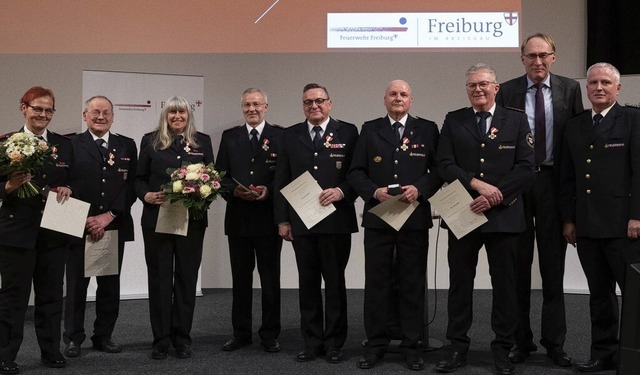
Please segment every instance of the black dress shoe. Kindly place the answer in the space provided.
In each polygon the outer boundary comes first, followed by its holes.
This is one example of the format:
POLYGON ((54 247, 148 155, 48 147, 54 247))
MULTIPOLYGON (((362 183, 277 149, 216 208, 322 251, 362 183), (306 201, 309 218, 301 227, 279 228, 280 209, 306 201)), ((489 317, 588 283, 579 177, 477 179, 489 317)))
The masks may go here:
POLYGON ((447 373, 455 371, 458 368, 466 366, 467 362, 466 353, 459 352, 455 351, 451 351, 448 357, 442 360, 436 364, 435 369, 436 371, 447 373))
POLYGON ((577 370, 581 372, 598 372, 606 370, 609 368, 609 364, 607 361, 600 359, 592 359, 588 361, 583 363, 581 363, 576 365, 577 370))
POLYGON ((55 368, 64 368, 66 365, 66 361, 62 355, 62 354, 58 353, 57 354, 51 355, 42 355, 41 358, 41 363, 46 366, 48 367, 55 368))
POLYGON ((531 350, 528 348, 521 346, 520 346, 516 344, 511 349, 508 355, 509 360, 513 363, 523 363, 527 357, 529 357, 531 350))
POLYGON ((407 367, 411 370, 418 371, 423 369, 424 367, 424 361, 422 357, 415 351, 412 351, 404 353, 405 360, 407 367))
POLYGON ((262 346, 265 352, 273 353, 278 352, 281 350, 280 344, 279 343, 277 339, 269 339, 271 340, 266 340, 261 343, 262 346))
POLYGON ((64 352, 64 356, 68 358, 75 358, 80 356, 81 354, 81 347, 72 341, 66 345, 64 352))
POLYGON ((315 360, 315 359, 320 353, 316 351, 305 349, 305 350, 297 354, 296 359, 297 362, 307 362, 315 360))
POLYGON ((163 346, 157 345, 159 346, 154 346, 151 356, 153 360, 161 360, 167 358, 168 354, 168 348, 167 346, 163 346))
POLYGON ((176 350, 176 358, 183 359, 190 358, 192 354, 191 346, 187 344, 180 344, 182 345, 177 345, 176 350))
POLYGON ((361 369, 370 369, 374 367, 382 358, 382 356, 375 353, 369 352, 365 352, 365 354, 359 358, 358 363, 358 367, 361 369))
POLYGON ((93 340, 93 349, 104 352, 109 353, 120 353, 123 349, 109 337, 106 337, 93 340))
POLYGON ((572 365, 572 360, 561 347, 556 347, 547 350, 547 356, 552 359, 555 365, 563 367, 568 367, 572 365))
POLYGON ((253 344, 251 339, 246 339, 232 338, 223 345, 222 350, 227 351, 234 351, 246 346, 253 344))
POLYGON ((0 374, 5 375, 9 375, 18 374, 20 370, 18 365, 14 362, 12 361, 0 361, 0 374))
POLYGON ((342 360, 342 356, 341 349, 339 348, 329 348, 331 349, 327 350, 326 357, 326 361, 329 363, 334 363, 332 364, 340 363, 342 360))
POLYGON ((510 358, 506 355, 502 356, 496 356, 494 360, 495 360, 495 367, 497 371, 497 374, 502 375, 510 375, 514 373, 515 371, 515 367, 513 363, 510 358))

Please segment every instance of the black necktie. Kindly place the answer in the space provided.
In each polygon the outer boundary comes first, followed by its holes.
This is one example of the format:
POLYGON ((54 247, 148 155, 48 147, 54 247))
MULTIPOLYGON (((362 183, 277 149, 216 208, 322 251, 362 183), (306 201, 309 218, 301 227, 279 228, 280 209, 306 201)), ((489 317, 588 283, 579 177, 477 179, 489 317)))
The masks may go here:
POLYGON ((254 154, 258 152, 259 148, 259 142, 258 138, 259 136, 258 132, 255 128, 250 131, 251 137, 250 141, 251 143, 252 149, 254 154))
POLYGON ((394 123, 392 126, 394 133, 395 134, 397 143, 400 143, 401 138, 400 131, 400 130, 403 125, 399 122, 394 122, 394 123))
POLYGON ((593 118, 594 124, 593 123, 594 128, 598 126, 601 121, 603 117, 603 115, 599 114, 595 114, 593 118))
POLYGON ((478 125, 478 129, 480 137, 480 138, 484 138, 487 132, 487 118, 492 115, 491 114, 490 112, 477 112, 475 116, 479 117, 478 125))
POLYGON ((315 133, 313 140, 314 146, 316 150, 319 150, 321 146, 321 137, 320 133, 322 130, 321 126, 315 126, 314 125, 313 130, 315 133))
POLYGON ((46 141, 42 135, 40 135, 35 137, 39 140, 46 141))
POLYGON ((536 86, 535 101, 535 110, 534 114, 535 132, 534 146, 535 156, 535 163, 539 165, 543 163, 546 159, 546 130, 545 107, 543 92, 544 83, 539 83, 533 86, 536 86))
POLYGON ((106 147, 106 143, 104 139, 103 139, 100 138, 95 140, 97 146, 99 150, 102 155, 103 159, 103 161, 106 160, 108 151, 106 147))

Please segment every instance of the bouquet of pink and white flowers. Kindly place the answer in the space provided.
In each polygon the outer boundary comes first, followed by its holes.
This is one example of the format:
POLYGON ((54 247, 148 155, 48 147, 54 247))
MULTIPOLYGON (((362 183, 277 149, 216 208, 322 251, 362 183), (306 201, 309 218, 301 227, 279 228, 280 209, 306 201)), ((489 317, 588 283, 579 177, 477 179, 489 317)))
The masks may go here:
POLYGON ((219 172, 214 169, 213 162, 206 165, 203 163, 197 163, 193 164, 185 163, 179 168, 168 168, 167 172, 172 180, 161 187, 165 193, 165 198, 172 203, 179 201, 189 210, 190 216, 196 219, 203 219, 206 212, 212 201, 214 201, 221 192, 221 180, 225 172, 219 172))
MULTIPOLYGON (((8 175, 17 171, 24 171, 28 173, 33 174, 44 166, 45 163, 51 161, 51 157, 55 158, 56 152, 56 148, 50 145, 45 141, 39 139, 31 133, 19 132, 15 132, 5 141, 0 144, 0 175, 8 175)), ((25 198, 37 195, 40 191, 40 187, 34 181, 28 181, 18 188, 17 193, 19 198, 25 198)))

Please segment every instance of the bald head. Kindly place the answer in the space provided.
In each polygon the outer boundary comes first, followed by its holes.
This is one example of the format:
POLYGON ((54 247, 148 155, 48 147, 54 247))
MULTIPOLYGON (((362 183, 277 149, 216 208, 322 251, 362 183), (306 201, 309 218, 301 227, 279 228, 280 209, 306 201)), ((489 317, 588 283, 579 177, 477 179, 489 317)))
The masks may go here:
POLYGON ((406 81, 400 80, 395 80, 390 82, 386 89, 384 99, 385 106, 390 117, 397 121, 406 115, 409 111, 412 105, 411 87, 406 81))

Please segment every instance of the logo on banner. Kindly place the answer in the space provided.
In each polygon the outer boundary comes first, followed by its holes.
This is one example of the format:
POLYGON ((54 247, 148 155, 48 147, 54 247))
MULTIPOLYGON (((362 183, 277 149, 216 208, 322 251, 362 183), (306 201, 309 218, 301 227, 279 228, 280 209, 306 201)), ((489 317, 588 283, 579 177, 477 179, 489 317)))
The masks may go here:
POLYGON ((512 26, 513 25, 517 22, 518 17, 518 13, 516 12, 506 12, 508 13, 504 13, 504 18, 508 25, 512 26))

